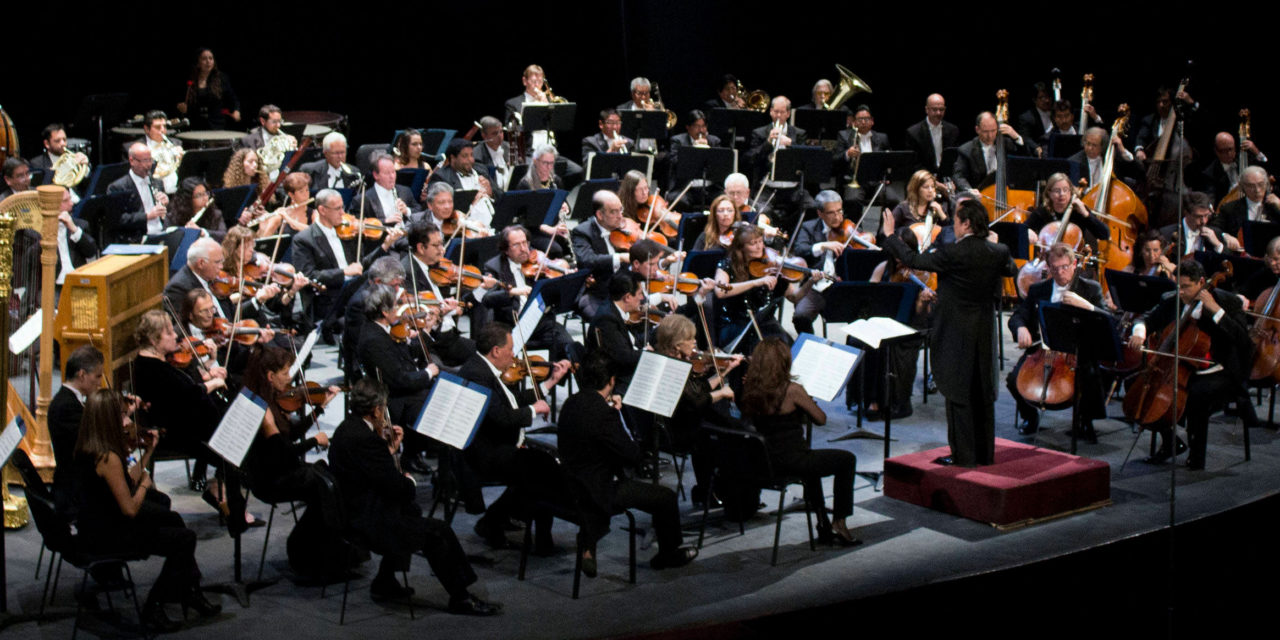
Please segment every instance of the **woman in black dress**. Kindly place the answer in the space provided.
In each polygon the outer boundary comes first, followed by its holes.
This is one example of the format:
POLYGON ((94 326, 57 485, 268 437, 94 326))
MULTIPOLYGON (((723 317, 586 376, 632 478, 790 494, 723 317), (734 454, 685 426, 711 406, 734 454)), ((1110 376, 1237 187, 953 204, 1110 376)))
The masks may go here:
MULTIPOLYGON (((739 224, 737 228, 727 256, 718 263, 715 278, 718 284, 728 285, 728 291, 717 290, 715 302, 717 328, 716 345, 722 347, 730 343, 751 326, 751 315, 758 312, 769 303, 772 295, 782 295, 794 302, 805 296, 822 273, 815 271, 803 284, 789 283, 772 274, 752 278, 748 266, 752 260, 765 258, 763 232, 757 227, 739 224)), ((790 337, 777 321, 774 314, 766 314, 756 320, 763 337, 776 336, 790 341, 790 337)), ((737 350, 748 355, 760 336, 751 328, 737 350)))
POLYGON ((222 608, 206 600, 199 586, 200 573, 195 558, 196 534, 186 527, 179 513, 158 506, 157 501, 147 499, 147 491, 154 483, 146 470, 158 438, 156 431, 141 433, 142 459, 130 466, 131 452, 138 445, 136 433, 125 415, 126 405, 115 391, 101 389, 87 397, 75 451, 79 511, 76 524, 80 540, 89 552, 94 554, 141 553, 165 556, 164 565, 146 600, 142 622, 160 631, 173 631, 182 625, 167 618, 163 605, 168 602, 181 602, 184 610, 192 608, 205 617, 217 615, 222 608))
POLYGON ((212 50, 201 48, 187 83, 184 100, 177 105, 178 111, 184 114, 190 119, 193 130, 214 130, 227 129, 229 121, 240 122, 241 118, 239 101, 232 87, 228 76, 217 68, 212 50))

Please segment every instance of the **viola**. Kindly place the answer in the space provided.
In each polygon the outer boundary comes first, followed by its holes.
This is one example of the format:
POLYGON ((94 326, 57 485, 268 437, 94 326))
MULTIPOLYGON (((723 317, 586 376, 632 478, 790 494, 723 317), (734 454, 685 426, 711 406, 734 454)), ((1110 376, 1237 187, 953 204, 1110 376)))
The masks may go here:
MULTIPOLYGON (((554 367, 554 363, 549 362, 541 356, 528 356, 528 363, 522 358, 518 358, 506 369, 501 374, 502 381, 508 385, 513 385, 528 377, 532 377, 535 382, 541 382, 549 379, 554 367)), ((570 365, 570 372, 576 372, 578 368, 577 362, 570 365)))
POLYGON ((250 319, 241 320, 234 323, 220 317, 215 317, 209 333, 216 342, 224 342, 231 339, 247 346, 255 344, 263 330, 257 321, 250 319))
MULTIPOLYGON (((719 353, 713 353, 701 350, 694 350, 687 360, 693 365, 692 369, 694 373, 701 374, 711 371, 718 370, 722 370, 732 365, 735 359, 734 355, 719 353)), ((746 362, 750 359, 745 357, 742 361, 746 362)))
POLYGON ((610 231, 609 240, 612 246, 619 251, 629 251, 634 244, 643 238, 650 240, 664 246, 668 246, 667 237, 655 231, 645 235, 638 222, 625 217, 621 228, 610 231))
MULTIPOLYGON (((649 293, 670 293, 674 290, 686 294, 694 294, 701 286, 703 281, 691 272, 680 273, 674 280, 668 272, 659 270, 649 282, 649 293)), ((723 283, 717 283, 716 287, 722 291, 728 291, 730 287, 723 283)))
POLYGON ((650 230, 661 234, 668 239, 676 239, 679 230, 666 218, 669 212, 668 203, 659 195, 653 194, 647 202, 639 204, 636 211, 636 220, 650 230))
MULTIPOLYGON (((436 264, 429 267, 428 275, 436 286, 446 286, 458 284, 459 278, 459 268, 452 261, 442 258, 436 264)), ((484 277, 479 268, 472 265, 461 265, 461 281, 463 289, 472 289, 479 288, 483 283, 484 277)))
POLYGON ((631 312, 624 322, 629 325, 638 325, 647 322, 651 324, 660 324, 670 313, 652 305, 645 305, 631 312))
POLYGON ((857 226, 853 221, 845 219, 837 228, 828 231, 827 240, 833 242, 837 242, 845 246, 856 250, 871 249, 876 246, 874 242, 874 233, 857 231, 857 226))
POLYGON ((751 260, 748 265, 748 271, 752 277, 760 278, 769 275, 777 276, 789 282, 798 282, 812 275, 818 276, 834 282, 834 277, 819 270, 809 268, 803 258, 796 256, 784 258, 774 250, 767 248, 765 257, 751 260))
POLYGON ((365 239, 373 241, 381 240, 386 231, 386 227, 382 220, 375 217, 366 217, 361 221, 351 214, 343 213, 341 222, 334 229, 340 240, 351 240, 362 234, 365 239))
POLYGON ((463 229, 465 239, 474 239, 488 237, 493 235, 493 231, 470 221, 471 220, 463 221, 459 212, 455 211, 450 218, 440 221, 441 232, 446 239, 453 237, 457 234, 460 227, 463 229))
POLYGON ((166 361, 171 365, 177 368, 185 368, 191 364, 193 360, 203 362, 212 355, 210 349, 203 341, 193 337, 189 337, 185 340, 179 341, 179 349, 166 355, 166 361))
POLYGON ((522 275, 528 280, 539 278, 554 278, 563 276, 573 271, 566 259, 550 259, 542 252, 536 249, 531 249, 528 258, 521 266, 522 275))
MULTIPOLYGON (((286 412, 291 413, 301 410, 304 404, 309 405, 318 410, 322 408, 328 395, 329 388, 312 381, 308 381, 301 385, 293 387, 276 395, 276 403, 278 407, 286 412)), ((350 387, 342 386, 339 391, 348 391, 350 387)))
POLYGON ((413 302, 398 305, 395 311, 396 316, 390 326, 390 335, 398 342, 406 342, 412 337, 411 332, 424 330, 432 324, 432 317, 435 313, 426 306, 413 302))

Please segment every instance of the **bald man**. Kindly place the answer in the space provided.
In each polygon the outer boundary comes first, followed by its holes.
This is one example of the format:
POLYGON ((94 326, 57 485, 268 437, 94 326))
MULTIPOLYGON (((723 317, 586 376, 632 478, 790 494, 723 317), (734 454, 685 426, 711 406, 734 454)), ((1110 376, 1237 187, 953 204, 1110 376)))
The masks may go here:
POLYGON ((939 172, 942 154, 945 149, 956 147, 959 143, 960 132, 957 126, 944 120, 946 109, 946 103, 943 96, 935 93, 927 96, 925 110, 926 118, 906 129, 906 142, 908 148, 917 154, 918 168, 928 169, 940 179, 949 176, 951 167, 944 167, 941 176, 939 172))
POLYGON ((126 210, 105 232, 104 242, 138 242, 145 234, 159 234, 163 229, 167 212, 168 198, 164 191, 162 182, 150 176, 154 165, 150 149, 141 142, 130 145, 128 152, 129 173, 108 185, 107 193, 131 193, 130 202, 126 210))

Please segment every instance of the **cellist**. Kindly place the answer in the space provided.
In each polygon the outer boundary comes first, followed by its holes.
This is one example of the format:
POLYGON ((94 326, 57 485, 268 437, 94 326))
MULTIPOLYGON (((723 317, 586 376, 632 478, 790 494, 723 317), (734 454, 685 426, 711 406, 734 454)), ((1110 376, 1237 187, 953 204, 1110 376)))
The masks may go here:
MULTIPOLYGON (((1039 398, 1024 398, 1017 385, 1019 373, 1028 361, 1028 356, 1043 348, 1040 344, 1039 305, 1043 302, 1059 303, 1086 310, 1102 310, 1102 288, 1096 281, 1077 275, 1077 263, 1074 251, 1064 242, 1052 246, 1047 253, 1046 263, 1050 278, 1032 285, 1008 321, 1008 326, 1024 353, 1007 377, 1007 385, 1016 402, 1019 416, 1019 434, 1028 435, 1036 433, 1039 425, 1039 414, 1034 404, 1039 398)), ((1096 444, 1096 434, 1091 420, 1106 417, 1102 390, 1095 367, 1078 363, 1075 372, 1076 389, 1082 399, 1081 432, 1076 436, 1096 444)))
MULTIPOLYGON (((1185 418, 1190 447, 1187 465, 1190 470, 1204 469, 1208 420, 1212 413, 1247 393, 1247 383, 1253 348, 1241 302, 1237 296, 1227 291, 1207 286, 1203 267, 1195 259, 1185 259, 1180 263, 1177 295, 1198 329, 1209 336, 1210 346, 1206 358, 1213 360, 1210 366, 1194 371, 1182 393, 1186 394, 1185 418)), ((1177 322, 1177 301, 1171 291, 1134 326, 1129 342, 1131 348, 1141 348, 1147 336, 1177 322)), ((1176 454, 1171 425, 1161 429, 1162 444, 1156 454, 1146 460, 1152 463, 1162 463, 1176 454)), ((1245 414, 1252 414, 1252 403, 1244 403, 1245 414)), ((1184 449, 1183 443, 1177 439, 1177 453, 1184 449)), ((1245 417, 1246 425, 1250 424, 1251 415, 1245 417)))

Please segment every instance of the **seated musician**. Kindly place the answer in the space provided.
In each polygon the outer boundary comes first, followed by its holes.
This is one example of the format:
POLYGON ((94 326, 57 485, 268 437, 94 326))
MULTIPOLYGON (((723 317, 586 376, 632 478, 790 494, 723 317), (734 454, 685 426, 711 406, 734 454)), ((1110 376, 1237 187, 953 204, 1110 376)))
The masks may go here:
MULTIPOLYGON (((175 148, 180 155, 182 147, 182 141, 168 138, 167 124, 168 120, 164 112, 159 110, 148 111, 143 121, 143 127, 144 136, 133 141, 146 144, 153 154, 153 158, 157 153, 166 153, 175 148)), ((174 170, 162 178, 165 192, 171 194, 178 189, 178 181, 177 166, 175 165, 174 170)), ((127 146, 124 152, 127 158, 127 146)))
POLYGON ((645 337, 631 330, 630 325, 637 324, 635 319, 642 310, 645 298, 644 281, 639 275, 628 271, 620 271, 609 280, 608 289, 610 302, 600 307, 591 322, 584 340, 591 352, 604 352, 617 365, 616 372, 623 389, 629 383, 646 343, 645 337))
POLYGON ((582 139, 581 148, 581 157, 584 164, 593 155, 599 153, 629 153, 635 150, 635 141, 620 134, 621 124, 621 118, 616 109, 602 109, 599 114, 598 126, 600 132, 582 139))
POLYGON ((344 211, 342 196, 333 189, 322 189, 316 196, 317 214, 314 222, 294 236, 291 250, 293 262, 298 273, 306 275, 310 280, 324 285, 325 290, 316 295, 309 288, 303 290, 303 309, 310 309, 312 319, 321 324, 326 342, 330 343, 337 318, 333 308, 340 295, 345 283, 362 274, 365 267, 390 251, 396 240, 404 236, 404 231, 394 228, 388 229, 381 242, 364 242, 355 237, 344 240, 339 237, 337 227, 342 224, 344 211))
MULTIPOLYGON (((905 200, 896 205, 891 212, 882 212, 881 230, 885 227, 886 218, 891 216, 894 228, 905 228, 917 223, 925 222, 931 213, 934 225, 942 228, 933 243, 940 245, 954 243, 954 232, 952 228, 952 214, 954 210, 954 201, 948 193, 939 200, 939 186, 934 175, 924 168, 913 173, 907 184, 905 200)), ((883 240, 883 230, 877 233, 877 243, 883 240)))
MULTIPOLYGON (((392 334, 392 327, 402 322, 396 315, 397 300, 396 291, 389 286, 380 285, 365 296, 364 303, 366 321, 362 326, 357 348, 358 359, 366 375, 381 380, 388 392, 387 406, 394 422, 407 425, 415 423, 439 370, 435 363, 425 363, 424 341, 418 340, 420 333, 411 327, 405 328, 406 342, 398 341, 392 334)), ((417 447, 409 453, 411 459, 423 449, 417 447)), ((427 318, 429 323, 434 322, 434 313, 427 318)))
POLYGON ((370 590, 374 599, 411 597, 414 590, 396 581, 395 572, 407 570, 412 555, 420 552, 426 556, 433 572, 450 596, 448 611, 457 614, 488 616, 500 613, 501 605, 481 600, 466 589, 477 580, 464 552, 449 525, 439 520, 424 518, 415 501, 416 483, 398 469, 393 452, 399 445, 405 430, 386 418, 387 390, 377 379, 365 378, 355 384, 349 396, 350 414, 334 432, 328 457, 353 529, 366 547, 383 556, 370 590))
POLYGON ((555 173, 555 166, 558 154, 554 146, 548 145, 543 145, 536 148, 529 158, 529 170, 514 189, 519 190, 559 189, 563 188, 561 178, 555 173))
POLYGON ((1036 146, 1034 142, 1026 139, 1007 123, 999 125, 992 112, 981 112, 975 122, 976 137, 960 145, 952 175, 958 190, 970 192, 977 197, 979 189, 997 171, 997 136, 1007 155, 1035 155, 1036 146))
MULTIPOLYGON (((483 295, 483 304, 491 310, 495 319, 504 322, 515 322, 515 315, 522 312, 535 280, 524 273, 525 266, 531 263, 531 248, 524 228, 514 224, 502 230, 498 246, 499 254, 486 262, 482 271, 511 288, 496 286, 483 295)), ((551 361, 570 360, 576 362, 580 360, 582 346, 572 339, 563 325, 557 322, 554 315, 545 313, 531 335, 524 336, 526 345, 531 349, 549 349, 551 361)), ((538 277, 550 277, 545 272, 538 277)))
MULTIPOLYGON (((244 378, 244 386, 264 400, 268 407, 246 458, 245 467, 253 494, 267 502, 305 501, 309 508, 317 504, 320 488, 313 466, 305 462, 305 452, 317 447, 327 448, 330 440, 324 431, 318 429, 314 437, 304 437, 320 412, 341 390, 334 385, 325 390, 318 406, 295 417, 281 407, 279 400, 289 391, 292 380, 289 372, 296 358, 290 351, 273 346, 263 345, 254 348, 244 378)), ((293 399, 306 400, 300 396, 293 399)))
MULTIPOLYGON (((835 191, 823 190, 814 199, 819 208, 815 219, 803 222, 798 230, 794 247, 795 255, 803 258, 808 266, 830 276, 835 277, 835 263, 848 245, 841 240, 832 238, 842 234, 842 225, 846 220, 843 201, 835 191)), ((792 320, 797 333, 813 333, 813 322, 825 307, 825 300, 820 293, 830 285, 828 281, 808 289, 803 297, 796 302, 792 320)))
MULTIPOLYGON (((723 194, 731 199, 741 215, 743 220, 753 223, 762 230, 765 235, 766 240, 773 240, 779 235, 780 230, 770 225, 768 217, 753 209, 753 205, 749 201, 751 194, 749 181, 744 174, 735 172, 726 176, 723 185, 723 194)), ((768 203, 762 205, 761 209, 767 208, 768 203)))
POLYGON ((138 142, 129 146, 128 161, 130 168, 129 173, 108 185, 108 193, 131 192, 129 211, 119 217, 111 229, 112 239, 124 242, 135 242, 145 235, 157 235, 163 231, 169 202, 168 196, 163 192, 163 182, 150 176, 154 165, 149 147, 138 142))
POLYGON ((254 150, 263 148, 276 136, 288 135, 280 130, 283 123, 282 111, 278 106, 271 104, 265 104, 258 110, 258 118, 259 126, 254 127, 244 136, 238 139, 235 145, 236 150, 243 149, 254 150))
POLYGON ((703 108, 709 111, 716 108, 742 109, 746 108, 743 98, 738 94, 738 79, 733 74, 725 74, 717 86, 717 96, 708 100, 703 104, 703 108))
MULTIPOLYGON (((1270 289, 1274 288, 1280 278, 1280 235, 1268 242, 1263 261, 1266 267, 1255 272, 1236 287, 1236 292, 1247 299, 1246 308, 1258 313, 1263 313, 1268 301, 1270 289)), ((1277 296, 1277 302, 1280 302, 1280 296, 1277 296)))
MULTIPOLYGON (((687 379, 680 399, 671 418, 666 422, 672 446, 678 451, 689 451, 695 479, 691 492, 692 502, 702 505, 707 499, 711 465, 706 453, 699 448, 698 429, 704 421, 723 426, 730 426, 731 420, 715 406, 725 400, 732 400, 735 394, 728 384, 727 374, 743 362, 742 355, 734 355, 718 367, 707 364, 704 374, 692 372, 687 379)), ((694 359, 697 346, 697 331, 693 321, 683 315, 673 314, 663 319, 655 333, 654 350, 661 355, 688 361, 694 359)), ((563 429, 560 439, 563 447, 563 429)), ((560 424, 564 424, 562 412, 560 424)), ((711 497, 714 507, 717 502, 711 497)))
POLYGON ((421 131, 413 128, 407 128, 395 139, 393 154, 395 158, 395 167, 397 172, 408 169, 413 170, 421 169, 426 170, 432 169, 423 152, 423 140, 421 131))
POLYGON ((475 345, 470 339, 463 337, 457 324, 462 314, 464 305, 480 304, 489 290, 497 285, 497 279, 490 275, 480 275, 480 286, 467 291, 457 291, 457 277, 444 278, 442 264, 445 248, 443 236, 439 228, 427 222, 415 222, 410 227, 408 238, 410 253, 401 261, 405 271, 405 288, 416 295, 421 292, 431 292, 441 303, 439 310, 440 319, 436 329, 431 333, 432 341, 431 350, 448 366, 461 366, 475 350, 475 345))
MULTIPOLYGON (((1046 252, 1046 263, 1050 278, 1031 285, 1026 295, 1008 321, 1008 326, 1024 353, 1007 377, 1007 386, 1015 400, 1020 420, 1018 427, 1020 434, 1027 435, 1034 434, 1039 427, 1038 398, 1024 398, 1018 389, 1018 376, 1029 354, 1042 347, 1037 344, 1041 341, 1039 305, 1043 302, 1051 302, 1088 310, 1100 310, 1103 304, 1101 287, 1096 281, 1077 275, 1077 263, 1074 251, 1066 243, 1057 243, 1046 252)), ((1094 363, 1078 362, 1075 368, 1075 383, 1081 406, 1080 431, 1077 436, 1095 444, 1097 439, 1092 420, 1106 417, 1103 393, 1094 363)))
POLYGON ((473 153, 477 163, 493 168, 495 172, 496 183, 493 187, 504 192, 508 187, 512 169, 515 164, 510 146, 504 139, 504 132, 501 121, 491 116, 483 116, 479 121, 483 143, 475 146, 473 153))
POLYGON ((697 311, 690 306, 695 296, 709 294, 716 286, 712 278, 702 278, 697 291, 687 295, 687 305, 680 305, 673 286, 669 292, 658 292, 654 283, 673 282, 675 275, 663 270, 684 259, 684 252, 672 252, 664 245, 648 239, 644 239, 636 242, 628 253, 629 261, 620 271, 628 271, 640 277, 648 295, 644 303, 663 312, 676 311, 692 318, 697 317, 697 311))
POLYGON ((1041 81, 1033 84, 1033 106, 1019 115, 1017 121, 1017 129, 1020 134, 1035 141, 1039 144, 1047 143, 1049 133, 1054 127, 1054 106, 1053 93, 1045 82, 1041 81))
MULTIPOLYGON (((187 292, 182 304, 178 309, 179 336, 186 335, 202 343, 207 354, 182 369, 198 383, 202 378, 202 369, 222 362, 227 372, 228 387, 237 388, 246 369, 250 349, 245 345, 227 338, 227 329, 215 326, 217 305, 209 292, 199 288, 193 288, 187 292)), ((268 329, 263 333, 269 335, 272 330, 268 329)))
MULTIPOLYGON (((1149 155, 1154 155, 1156 146, 1163 133, 1164 123, 1174 105, 1175 100, 1182 103, 1188 118, 1196 118, 1200 105, 1185 89, 1176 91, 1166 86, 1159 86, 1155 92, 1155 111, 1142 117, 1133 138, 1135 156, 1141 163, 1146 163, 1149 155)), ((1176 129, 1170 135, 1176 139, 1179 135, 1176 129)))
POLYGON ((347 301, 345 305, 341 346, 346 375, 349 382, 360 378, 358 363, 358 346, 365 322, 365 300, 370 293, 384 285, 396 290, 403 289, 405 278, 405 270, 399 259, 394 256, 382 256, 373 263, 365 274, 364 282, 347 301))
POLYGON ((848 178, 852 178, 853 165, 862 153, 889 151, 891 148, 888 135, 880 132, 873 131, 875 121, 869 106, 862 103, 856 107, 853 113, 851 127, 841 131, 838 135, 836 144, 837 154, 835 165, 838 177, 846 182, 848 178))
MULTIPOLYGON (((55 295, 59 294, 67 273, 82 266, 98 257, 99 248, 93 237, 88 233, 85 221, 73 218, 71 213, 73 209, 70 190, 65 190, 60 203, 57 221, 57 258, 54 266, 56 275, 55 282, 56 288, 55 295)), ((38 243, 32 242, 28 248, 28 264, 38 264, 41 248, 38 243)), ((29 294, 39 296, 39 287, 28 287, 29 294)))
POLYGON ((765 439, 768 445, 771 465, 777 474, 802 476, 804 483, 804 494, 810 510, 816 514, 816 537, 822 543, 847 547, 862 543, 848 530, 845 520, 853 510, 853 479, 856 467, 856 457, 850 452, 840 449, 811 450, 805 439, 803 424, 805 416, 815 425, 826 424, 826 414, 791 376, 791 356, 786 343, 778 337, 768 337, 757 346, 743 381, 743 390, 737 402, 744 416, 765 439), (833 476, 833 520, 828 517, 822 486, 822 477, 833 476))
POLYGON ((200 176, 191 176, 183 179, 173 195, 165 223, 170 226, 200 229, 207 235, 220 242, 225 237, 227 229, 223 214, 212 198, 208 184, 200 176), (200 216, 198 220, 192 220, 198 212, 200 216))
MULTIPOLYGON (((701 148, 716 147, 721 147, 722 143, 719 137, 708 133, 706 121, 707 117, 705 112, 698 109, 690 110, 684 117, 685 132, 671 136, 669 142, 670 179, 668 183, 668 191, 677 191, 685 186, 683 183, 677 185, 676 178, 680 147, 697 147, 701 148)), ((697 178, 695 187, 710 184, 697 178)))
POLYGON ((464 228, 469 237, 487 237, 494 234, 490 224, 492 217, 491 209, 478 209, 473 205, 471 212, 465 215, 454 208, 454 187, 447 182, 440 181, 429 184, 424 190, 428 209, 426 213, 415 217, 415 221, 426 220, 442 230, 449 230, 447 236, 451 241, 464 228))
POLYGON ((766 256, 763 234, 756 227, 744 227, 736 231, 727 256, 717 264, 716 283, 728 285, 728 291, 718 290, 715 299, 717 330, 715 345, 723 348, 745 332, 745 338, 739 343, 737 351, 748 354, 761 337, 777 336, 788 342, 792 339, 777 321, 774 314, 759 314, 761 310, 772 301, 773 295, 783 295, 794 303, 802 299, 821 276, 821 271, 814 269, 802 284, 789 282, 767 271, 761 277, 752 277, 748 265, 754 260, 764 260, 766 256))
POLYGON ((1043 146, 1047 147, 1049 139, 1055 136, 1072 135, 1077 135, 1077 130, 1075 126, 1075 117, 1071 107, 1071 103, 1066 100, 1059 100, 1053 103, 1053 116, 1052 114, 1053 125, 1048 133, 1043 146))
POLYGON ((627 252, 616 249, 610 241, 610 232, 623 228, 622 204, 617 195, 608 191, 597 191, 592 198, 594 213, 592 218, 579 224, 572 230, 570 238, 573 244, 573 251, 579 268, 591 271, 594 284, 586 288, 578 300, 579 311, 586 317, 594 317, 607 295, 608 282, 614 272, 630 260, 627 252))
MULTIPOLYGON (((1141 348, 1148 336, 1157 335, 1167 326, 1177 325, 1175 294, 1183 304, 1191 307, 1191 317, 1198 328, 1210 337, 1209 354, 1201 357, 1210 358, 1213 364, 1192 373, 1185 389, 1186 397, 1185 417, 1190 449, 1187 465, 1191 470, 1202 470, 1205 464, 1208 419, 1213 412, 1247 394, 1247 383, 1253 356, 1253 344, 1241 303, 1235 294, 1207 286, 1203 268, 1195 259, 1183 259, 1179 266, 1178 292, 1170 292, 1134 326, 1129 342, 1130 348, 1141 348)), ((1161 433, 1162 443, 1157 453, 1148 460, 1154 463, 1161 463, 1183 451, 1182 442, 1178 440, 1176 450, 1172 430, 1166 426, 1161 433)), ((1252 414, 1252 402, 1244 402, 1239 406, 1248 414, 1252 414)), ((1247 414, 1244 418, 1247 427, 1257 418, 1247 414)))
POLYGON ((652 84, 646 77, 636 77, 631 80, 629 87, 629 91, 630 99, 616 107, 616 111, 633 110, 645 110, 649 108, 652 90, 652 84))
POLYGON ((319 189, 327 188, 334 189, 357 189, 362 181, 358 170, 346 162, 348 150, 347 138, 341 133, 333 131, 324 136, 322 143, 323 159, 301 164, 295 173, 309 176, 311 185, 319 189))
MULTIPOLYGON (((233 153, 224 172, 222 183, 223 188, 231 188, 252 185, 256 185, 258 194, 262 194, 271 182, 266 173, 261 170, 261 165, 257 153, 251 149, 239 149, 233 153)), ((250 205, 249 218, 259 217, 263 212, 256 202, 250 205)))
MULTIPOLYGON (((832 83, 826 78, 817 80, 811 90, 811 102, 796 107, 797 110, 827 110, 825 104, 835 92, 832 83)), ((848 116, 852 114, 847 106, 842 105, 836 109, 843 112, 848 116)))
POLYGON ((741 222, 741 216, 733 202, 727 195, 721 195, 714 199, 709 208, 710 215, 707 215, 706 225, 693 244, 692 250, 696 251, 721 250, 727 249, 732 240, 734 228, 741 222))
POLYGON ((806 139, 806 132, 790 124, 791 116, 791 101, 784 96, 776 96, 771 100, 769 114, 772 123, 752 130, 749 146, 751 164, 760 180, 768 180, 774 150, 788 147, 794 144, 802 144, 806 139))
POLYGON ((1179 223, 1171 224, 1159 229, 1167 244, 1181 246, 1184 256, 1200 251, 1222 254, 1229 248, 1226 243, 1225 235, 1222 230, 1209 224, 1213 211, 1213 205, 1208 196, 1202 192, 1190 191, 1184 196, 1183 209, 1183 217, 1179 223))
POLYGON ((3 172, 5 183, 5 189, 0 192, 0 201, 15 194, 31 190, 31 167, 28 161, 16 156, 5 159, 3 166, 3 172))
POLYGON ((651 192, 648 181, 643 172, 631 170, 624 175, 619 185, 618 195, 623 207, 623 213, 626 218, 637 222, 642 230, 648 228, 650 232, 657 231, 657 226, 662 219, 678 230, 681 218, 681 214, 666 209, 656 198, 656 193, 651 192), (655 205, 658 209, 650 219, 649 212, 655 205), (661 220, 656 216, 663 213, 661 220))
POLYGON ((281 184, 280 189, 287 197, 280 207, 263 218, 257 232, 259 238, 268 237, 280 234, 286 235, 291 238, 310 224, 315 209, 310 204, 312 179, 307 173, 296 171, 288 174, 281 184))
POLYGON ((63 383, 50 402, 47 416, 50 442, 52 446, 56 464, 53 489, 56 502, 60 511, 66 513, 73 508, 72 500, 74 489, 74 450, 80 429, 84 403, 88 395, 102 387, 104 360, 103 353, 91 345, 83 345, 72 352, 68 357, 62 372, 63 383))
MULTIPOLYGON (((221 280, 221 285, 228 286, 235 292, 235 286, 229 278, 235 277, 233 273, 221 273, 226 257, 222 244, 212 238, 199 238, 188 248, 186 265, 171 277, 164 289, 164 295, 168 300, 170 309, 176 312, 181 306, 188 292, 195 288, 203 289, 217 300, 214 311, 218 317, 231 321, 235 315, 235 304, 227 297, 218 298, 213 291, 212 284, 221 280)), ((277 286, 265 293, 278 293, 277 286)))
POLYGON ((683 547, 678 503, 674 490, 650 482, 631 479, 630 474, 644 459, 645 453, 620 419, 621 396, 614 393, 616 380, 610 360, 602 354, 594 353, 585 360, 577 378, 583 388, 565 401, 558 420, 558 443, 566 474, 576 479, 585 493, 582 502, 588 520, 584 524, 585 547, 582 558, 583 572, 589 577, 596 576, 596 542, 608 532, 611 515, 619 509, 634 508, 651 514, 659 549, 649 564, 656 570, 685 566, 698 555, 697 548, 683 547))
POLYGON ((1045 180, 1044 206, 1034 208, 1026 220, 1030 240, 1033 246, 1038 244, 1037 237, 1041 230, 1050 222, 1061 222, 1070 208, 1070 222, 1086 232, 1086 236, 1081 239, 1093 246, 1098 241, 1109 240, 1111 236, 1110 229, 1100 217, 1092 215, 1091 211, 1079 198, 1068 176, 1062 173, 1054 173, 1045 180))
MULTIPOLYGON (((1088 178, 1088 187, 1093 187, 1103 179, 1102 171, 1104 160, 1105 142, 1110 133, 1101 127, 1091 127, 1085 131, 1082 141, 1082 149, 1068 158, 1070 162, 1076 163, 1082 168, 1083 177, 1088 178)), ((1140 166, 1136 162, 1134 155, 1126 149, 1121 136, 1112 136, 1111 140, 1116 149, 1113 171, 1118 177, 1139 180, 1145 179, 1140 166)))
MULTIPOLYGON (((1215 201, 1220 202, 1231 190, 1237 186, 1241 177, 1241 167, 1238 157, 1236 140, 1232 133, 1223 131, 1216 134, 1214 141, 1214 151, 1216 158, 1201 173, 1200 180, 1205 190, 1211 193, 1215 201)), ((1266 165, 1268 159, 1258 148, 1252 140, 1245 138, 1240 143, 1240 151, 1247 154, 1247 165, 1252 166, 1266 165)))
POLYGON ((375 152, 370 159, 371 169, 374 185, 363 192, 363 204, 353 203, 353 206, 362 206, 366 217, 372 216, 382 220, 389 225, 407 224, 411 214, 421 210, 410 188, 396 183, 396 171, 393 157, 383 152, 375 152))
MULTIPOLYGON (((53 123, 46 126, 42 131, 42 141, 43 151, 38 155, 29 159, 29 168, 47 172, 52 171, 53 167, 67 150, 68 137, 64 126, 59 123, 53 123)), ((81 153, 72 152, 75 156, 78 164, 87 166, 89 162, 88 157, 81 153)), ((15 192, 26 189, 14 189, 15 192)), ((72 197, 78 200, 78 195, 72 197)), ((12 158, 18 158, 11 155, 12 158)))
POLYGON ((513 516, 522 519, 535 518, 535 552, 548 556, 554 549, 551 533, 551 516, 545 513, 534 514, 527 503, 532 497, 547 497, 547 483, 557 472, 555 459, 543 450, 527 446, 524 430, 531 425, 535 416, 548 416, 550 408, 542 396, 560 381, 568 371, 567 363, 555 363, 547 380, 541 383, 541 394, 530 388, 516 393, 501 380, 501 375, 517 361, 518 354, 514 353, 510 325, 493 321, 476 330, 476 349, 458 372, 463 379, 486 386, 491 395, 483 419, 464 455, 467 465, 482 477, 504 481, 508 485, 502 496, 492 503, 474 526, 474 530, 490 547, 503 548, 509 545, 504 532, 513 516))
POLYGON ((1149 229, 1140 234, 1134 245, 1134 255, 1130 264, 1123 271, 1149 276, 1161 276, 1172 279, 1177 266, 1168 258, 1172 251, 1171 247, 1157 229, 1149 229))
POLYGON ((1229 249, 1235 249, 1239 247, 1238 237, 1246 221, 1253 222, 1280 222, 1280 197, 1271 192, 1269 180, 1265 169, 1254 164, 1242 172, 1239 182, 1242 197, 1222 205, 1216 219, 1216 225, 1222 230, 1229 249))
POLYGON ((431 183, 444 181, 456 190, 468 190, 476 192, 468 213, 474 220, 487 226, 491 223, 494 211, 493 204, 501 194, 501 190, 495 190, 489 181, 489 168, 482 165, 477 166, 472 145, 470 141, 455 137, 446 148, 446 166, 438 168, 431 176, 431 183))

